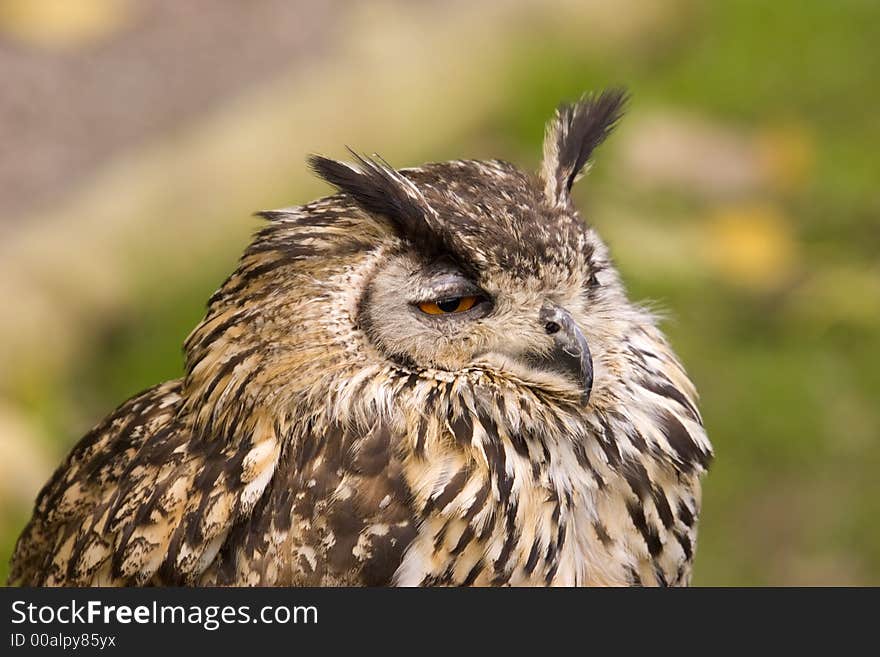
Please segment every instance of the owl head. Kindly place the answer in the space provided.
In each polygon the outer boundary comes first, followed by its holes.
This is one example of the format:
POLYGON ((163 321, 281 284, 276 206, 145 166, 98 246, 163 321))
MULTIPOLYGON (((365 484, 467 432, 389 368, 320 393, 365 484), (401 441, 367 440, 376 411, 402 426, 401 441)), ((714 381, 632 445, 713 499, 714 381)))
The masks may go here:
POLYGON ((467 368, 486 369, 587 403, 594 381, 594 358, 601 355, 608 320, 620 300, 620 284, 609 264, 606 249, 593 230, 587 226, 571 202, 572 185, 585 168, 594 150, 607 136, 621 116, 625 93, 615 89, 560 108, 547 128, 542 167, 537 176, 502 161, 455 161, 396 171, 381 160, 355 156, 351 164, 313 155, 310 166, 364 212, 380 221, 390 236, 382 243, 383 261, 366 281, 356 307, 355 323, 381 356, 407 369, 458 372, 467 368))
POLYGON ((202 383, 201 401, 223 394, 238 396, 262 382, 259 390, 322 390, 317 381, 354 377, 356 372, 387 370, 441 378, 479 371, 582 409, 608 395, 626 367, 624 343, 634 340, 633 326, 654 327, 648 315, 628 302, 603 242, 573 207, 571 188, 621 117, 626 98, 624 91, 610 90, 561 107, 547 126, 541 168, 536 175, 501 161, 453 161, 397 171, 378 157, 370 159, 353 154, 351 163, 314 155, 309 162, 314 171, 338 190, 338 194, 299 207, 260 213, 270 220, 246 252, 239 267, 209 303, 208 316, 187 340, 188 380, 202 383))

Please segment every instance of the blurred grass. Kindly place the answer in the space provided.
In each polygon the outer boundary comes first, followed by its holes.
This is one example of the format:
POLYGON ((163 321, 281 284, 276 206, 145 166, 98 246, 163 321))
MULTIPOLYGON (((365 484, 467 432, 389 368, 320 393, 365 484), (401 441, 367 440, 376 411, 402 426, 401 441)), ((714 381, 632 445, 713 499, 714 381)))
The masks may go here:
MULTIPOLYGON (((761 183, 727 198, 669 184, 652 187, 630 178, 618 152, 630 129, 626 120, 578 191, 582 208, 611 244, 634 299, 658 300, 670 318, 664 327, 701 391, 703 414, 718 456, 706 483, 695 583, 706 585, 813 584, 880 584, 880 491, 874 467, 880 460, 880 350, 877 345, 880 328, 880 201, 876 192, 880 126, 874 115, 880 101, 880 89, 873 79, 880 4, 868 1, 805 3, 783 0, 779 2, 671 3, 668 27, 602 51, 587 35, 559 38, 557 23, 521 24, 510 39, 505 68, 492 92, 500 96, 485 116, 439 153, 423 152, 425 160, 449 156, 502 156, 531 166, 538 163, 543 123, 558 102, 609 84, 626 84, 633 93, 634 116, 667 110, 719 126, 769 151, 768 172, 761 183)), ((180 343, 202 314, 204 301, 232 267, 227 253, 175 287, 145 290, 141 306, 104 327, 61 379, 22 385, 19 400, 64 450, 87 425, 134 392, 181 372, 180 343), (71 427, 71 417, 80 418, 83 426, 71 427)), ((7 555, 25 513, 18 508, 3 517, 1 554, 7 555)), ((291 183, 290 202, 302 202, 298 187, 291 183)))

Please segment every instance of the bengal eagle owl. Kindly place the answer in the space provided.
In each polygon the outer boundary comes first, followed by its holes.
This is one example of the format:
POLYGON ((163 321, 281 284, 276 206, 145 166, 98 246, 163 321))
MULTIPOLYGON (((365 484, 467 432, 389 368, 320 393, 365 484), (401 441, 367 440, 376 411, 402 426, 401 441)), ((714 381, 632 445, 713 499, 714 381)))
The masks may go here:
POLYGON ((185 376, 137 394, 84 437, 42 491, 13 557, 10 582, 32 585, 679 585, 690 581, 702 476, 712 455, 690 381, 650 314, 628 300, 604 243, 571 205, 571 186, 621 116, 625 94, 614 89, 561 107, 547 128, 542 165, 537 177, 501 161, 455 161, 396 171, 381 160, 357 157, 352 165, 314 155, 310 166, 339 193, 302 206, 262 214, 268 219, 232 274, 209 301, 206 316, 185 342, 185 376))

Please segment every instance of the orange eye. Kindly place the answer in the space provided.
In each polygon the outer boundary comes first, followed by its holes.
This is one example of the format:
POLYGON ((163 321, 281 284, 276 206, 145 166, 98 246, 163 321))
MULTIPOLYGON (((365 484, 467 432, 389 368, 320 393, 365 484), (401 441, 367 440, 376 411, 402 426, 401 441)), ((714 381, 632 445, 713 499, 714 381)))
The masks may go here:
POLYGON ((464 312, 470 309, 479 301, 480 297, 476 296, 465 296, 429 302, 425 302, 418 304, 419 309, 426 314, 435 315, 458 313, 464 312))

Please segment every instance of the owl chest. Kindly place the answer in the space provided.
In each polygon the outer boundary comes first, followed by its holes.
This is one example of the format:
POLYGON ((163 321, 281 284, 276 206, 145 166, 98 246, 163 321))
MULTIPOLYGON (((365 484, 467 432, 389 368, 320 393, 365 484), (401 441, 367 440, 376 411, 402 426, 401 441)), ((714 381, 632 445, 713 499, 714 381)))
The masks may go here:
POLYGON ((474 585, 555 586, 612 585, 630 583, 624 543, 611 538, 611 534, 623 532, 626 517, 622 495, 618 496, 582 453, 572 442, 518 444, 501 437, 491 444, 476 439, 464 448, 434 455, 433 463, 412 468, 408 475, 422 512, 418 532, 395 575, 397 585, 474 585))

